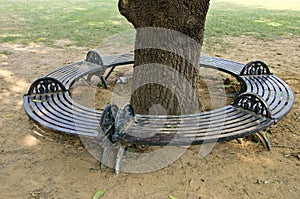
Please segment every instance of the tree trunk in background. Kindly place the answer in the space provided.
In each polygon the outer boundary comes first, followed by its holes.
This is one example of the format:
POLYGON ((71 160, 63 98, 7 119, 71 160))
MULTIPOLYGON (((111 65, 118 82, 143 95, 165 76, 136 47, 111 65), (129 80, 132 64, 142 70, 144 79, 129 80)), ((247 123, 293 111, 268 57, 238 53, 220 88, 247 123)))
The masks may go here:
POLYGON ((135 52, 133 83, 133 93, 131 97, 131 102, 136 113, 158 115, 164 114, 173 115, 189 114, 199 111, 201 104, 199 100, 198 88, 199 76, 198 71, 201 46, 203 42, 204 27, 207 13, 209 6, 209 0, 119 0, 119 9, 121 14, 127 18, 127 20, 133 24, 137 31, 135 48, 135 52))

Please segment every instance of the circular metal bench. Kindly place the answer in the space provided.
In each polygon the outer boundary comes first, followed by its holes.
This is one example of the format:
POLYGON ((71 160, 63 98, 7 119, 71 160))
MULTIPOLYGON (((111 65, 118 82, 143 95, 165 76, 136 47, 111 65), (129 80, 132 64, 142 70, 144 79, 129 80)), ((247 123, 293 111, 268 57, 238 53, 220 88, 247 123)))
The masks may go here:
POLYGON ((177 116, 153 116, 136 114, 129 104, 119 109, 116 105, 109 104, 102 112, 84 107, 73 100, 70 93, 70 89, 77 80, 85 76, 90 80, 93 75, 99 76, 105 86, 107 85, 105 80, 118 65, 133 64, 134 56, 129 54, 108 56, 101 58, 97 51, 90 51, 85 60, 65 66, 34 81, 23 98, 25 110, 31 119, 40 124, 51 129, 71 134, 96 137, 102 142, 108 142, 102 156, 102 162, 106 162, 107 154, 112 143, 119 143, 120 147, 116 163, 116 173, 118 173, 125 146, 129 144, 146 145, 192 145, 205 143, 226 141, 257 133, 276 123, 291 110, 294 98, 292 90, 284 81, 272 74, 266 64, 260 61, 255 61, 244 64, 218 58, 201 57, 200 66, 216 69, 234 75, 241 83, 241 94, 237 96, 233 104, 214 110, 193 114, 177 116), (110 68, 108 75, 104 78, 103 73, 110 68))

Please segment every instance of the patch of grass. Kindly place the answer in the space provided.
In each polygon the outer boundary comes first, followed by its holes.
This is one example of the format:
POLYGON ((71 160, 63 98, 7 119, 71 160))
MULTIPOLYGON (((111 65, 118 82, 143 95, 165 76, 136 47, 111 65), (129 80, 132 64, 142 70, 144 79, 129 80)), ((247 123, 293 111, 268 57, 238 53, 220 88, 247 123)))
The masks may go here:
POLYGON ((265 8, 271 10, 289 10, 300 11, 300 7, 299 0, 284 0, 286 1, 278 0, 213 0, 213 2, 220 2, 233 3, 244 6, 248 6, 258 8, 265 8))
POLYGON ((111 35, 116 34, 133 27, 119 14, 117 6, 117 0, 74 0, 70 1, 64 0, 27 0, 2 0, 0 3, 0 42, 20 43, 24 44, 37 43, 43 43, 50 46, 53 46, 57 40, 71 40, 75 46, 96 46, 105 38, 111 35))
MULTIPOLYGON (((300 36, 300 11, 284 10, 278 10, 268 9, 263 7, 244 5, 219 1, 215 1, 217 2, 212 2, 208 15, 206 23, 206 28, 205 35, 208 39, 215 38, 222 38, 222 36, 230 36, 237 37, 242 35, 250 36, 259 39, 270 39, 278 37, 296 36, 300 36)), ((287 0, 286 4, 290 1, 294 0, 287 0)))
MULTIPOLYGON (((50 46, 56 46, 57 41, 65 40, 69 41, 68 46, 73 45, 89 47, 94 47, 99 45, 105 38, 133 28, 131 24, 119 13, 117 5, 119 0, 14 0, 1 0, 0 5, 0 43, 4 42, 25 44, 40 43, 50 46)), ((283 10, 278 10, 280 2, 276 0, 277 4, 276 9, 265 4, 261 5, 249 0, 243 0, 239 1, 235 0, 212 0, 207 19, 205 35, 206 41, 209 45, 215 45, 226 46, 222 39, 225 36, 237 36, 245 35, 260 39, 272 39, 277 37, 296 36, 300 36, 300 10, 285 6, 283 10)), ((293 5, 294 0, 287 0, 281 4, 288 5, 293 5)))
POLYGON ((0 54, 6 55, 7 56, 12 54, 12 52, 7 50, 2 50, 4 51, 0 51, 0 54))
POLYGON ((205 36, 204 41, 205 39, 205 50, 208 51, 224 52, 224 53, 228 51, 228 49, 230 49, 234 47, 233 45, 223 40, 222 37, 205 36))

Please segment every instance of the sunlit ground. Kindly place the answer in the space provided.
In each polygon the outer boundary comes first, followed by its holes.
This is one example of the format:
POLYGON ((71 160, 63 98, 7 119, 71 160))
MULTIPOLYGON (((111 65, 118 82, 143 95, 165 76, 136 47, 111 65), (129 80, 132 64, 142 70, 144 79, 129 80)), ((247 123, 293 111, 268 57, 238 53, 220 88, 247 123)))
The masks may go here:
POLYGON ((248 6, 252 6, 259 7, 267 9, 282 10, 289 10, 300 11, 300 0, 212 0, 212 3, 216 2, 233 3, 248 6))

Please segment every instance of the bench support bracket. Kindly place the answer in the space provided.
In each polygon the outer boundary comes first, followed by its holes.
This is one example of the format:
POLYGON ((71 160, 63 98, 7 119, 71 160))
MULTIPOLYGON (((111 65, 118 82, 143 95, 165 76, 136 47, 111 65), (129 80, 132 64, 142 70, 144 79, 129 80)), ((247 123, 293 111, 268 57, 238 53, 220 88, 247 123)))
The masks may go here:
POLYGON ((269 139, 264 132, 258 132, 260 133, 256 133, 256 135, 259 139, 264 147, 270 151, 272 150, 271 141, 270 143, 269 139))

